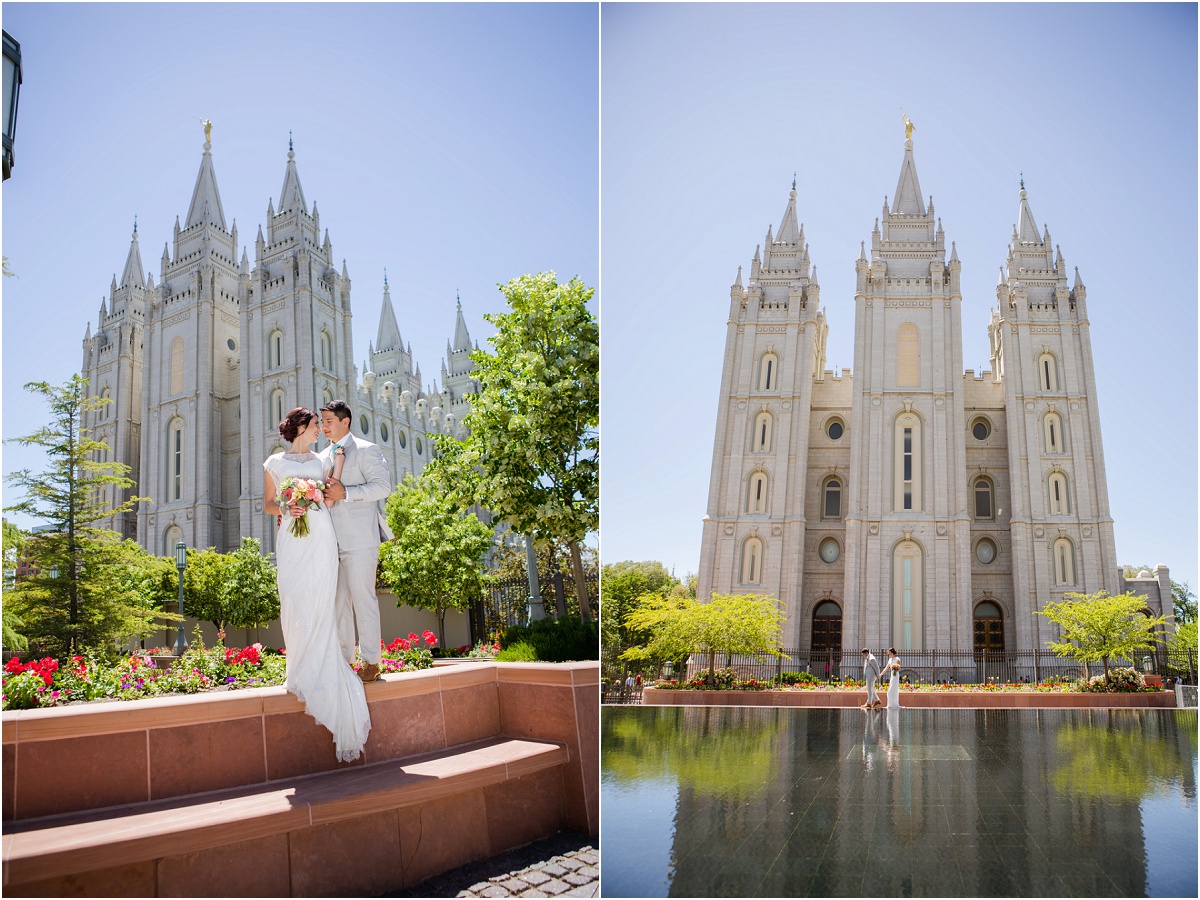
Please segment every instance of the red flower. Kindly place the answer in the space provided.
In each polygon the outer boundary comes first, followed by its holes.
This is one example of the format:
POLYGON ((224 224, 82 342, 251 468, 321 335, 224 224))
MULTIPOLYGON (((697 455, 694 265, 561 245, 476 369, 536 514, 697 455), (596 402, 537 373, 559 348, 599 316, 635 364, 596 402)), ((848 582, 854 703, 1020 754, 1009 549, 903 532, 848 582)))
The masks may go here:
POLYGON ((5 671, 11 674, 20 674, 24 668, 18 657, 12 657, 4 666, 5 671))
POLYGON ((409 642, 414 643, 418 643, 420 639, 415 633, 409 633, 408 638, 409 642))

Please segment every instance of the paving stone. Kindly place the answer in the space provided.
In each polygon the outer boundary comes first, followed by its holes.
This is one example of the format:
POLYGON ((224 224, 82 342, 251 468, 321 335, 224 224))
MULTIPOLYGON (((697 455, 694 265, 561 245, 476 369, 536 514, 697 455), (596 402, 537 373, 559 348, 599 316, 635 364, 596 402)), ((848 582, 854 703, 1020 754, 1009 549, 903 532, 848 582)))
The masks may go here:
POLYGON ((558 878, 566 874, 567 870, 562 866, 554 862, 552 862, 540 868, 547 874, 555 878, 558 878))
POLYGON ((499 884, 511 894, 518 894, 533 885, 524 880, 515 878, 511 878, 499 884))
POLYGON ((561 897, 598 897, 598 883, 593 882, 591 884, 575 888, 557 896, 561 897))
POLYGON ((469 887, 466 891, 475 894, 480 892, 489 886, 489 882, 485 881, 481 881, 469 887))
POLYGON ((550 896, 538 888, 530 888, 530 889, 520 894, 519 897, 536 898, 546 898, 550 896))
POLYGON ((556 878, 541 885, 540 889, 550 896, 556 896, 570 890, 573 886, 565 882, 556 878))
POLYGON ((593 866, 586 866, 578 871, 578 874, 586 876, 593 879, 598 879, 600 874, 599 869, 593 866))
POLYGON ((537 887, 551 880, 551 877, 543 871, 529 871, 523 878, 528 884, 537 887))
POLYGON ((564 858, 560 864, 564 868, 570 871, 575 871, 583 867, 584 863, 576 859, 568 858, 564 858))
POLYGON ((478 895, 485 898, 502 897, 509 896, 509 892, 503 887, 496 884, 492 884, 482 890, 478 895))
POLYGON ((580 852, 576 854, 576 858, 588 865, 596 865, 599 861, 599 856, 595 853, 593 849, 589 847, 590 848, 583 848, 580 852))
POLYGON ((566 874, 562 879, 571 885, 578 887, 592 882, 594 879, 588 876, 582 875, 576 872, 566 874))

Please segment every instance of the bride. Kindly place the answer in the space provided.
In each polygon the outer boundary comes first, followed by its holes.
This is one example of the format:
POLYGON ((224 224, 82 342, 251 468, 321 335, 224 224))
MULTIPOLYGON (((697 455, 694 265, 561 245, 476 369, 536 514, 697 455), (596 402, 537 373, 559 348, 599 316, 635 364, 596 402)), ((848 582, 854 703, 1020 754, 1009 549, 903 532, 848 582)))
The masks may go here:
POLYGON ((371 725, 363 684, 343 658, 336 631, 334 601, 338 576, 338 554, 335 534, 328 509, 319 503, 309 510, 299 505, 279 505, 279 486, 289 477, 325 481, 328 475, 313 448, 320 430, 319 414, 301 406, 291 411, 278 427, 282 437, 291 444, 290 450, 272 455, 264 463, 264 512, 281 518, 276 541, 277 578, 286 651, 286 688, 305 703, 306 712, 332 733, 339 762, 359 758, 371 725), (299 518, 307 519, 308 533, 298 537, 291 532, 299 518))
POLYGON ((899 687, 900 663, 895 648, 888 648, 888 660, 884 668, 889 672, 889 685, 887 691, 887 709, 900 709, 899 698, 899 687))

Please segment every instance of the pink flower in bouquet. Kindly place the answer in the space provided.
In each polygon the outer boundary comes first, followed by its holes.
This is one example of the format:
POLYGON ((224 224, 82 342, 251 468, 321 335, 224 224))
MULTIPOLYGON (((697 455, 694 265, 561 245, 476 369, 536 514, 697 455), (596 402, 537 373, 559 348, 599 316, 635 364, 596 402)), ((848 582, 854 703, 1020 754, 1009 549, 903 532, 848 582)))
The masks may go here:
POLYGON ((311 533, 306 516, 311 509, 322 509, 325 484, 317 480, 289 477, 280 484, 277 500, 280 506, 299 506, 304 514, 297 518, 291 518, 288 528, 292 536, 303 537, 311 533))

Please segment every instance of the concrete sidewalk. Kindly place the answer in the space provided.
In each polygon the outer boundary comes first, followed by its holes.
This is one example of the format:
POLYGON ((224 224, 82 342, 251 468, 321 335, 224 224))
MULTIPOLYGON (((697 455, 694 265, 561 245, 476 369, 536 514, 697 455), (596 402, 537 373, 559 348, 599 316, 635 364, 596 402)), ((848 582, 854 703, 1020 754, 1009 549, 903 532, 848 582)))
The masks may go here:
POLYGON ((480 860, 431 878, 407 890, 381 895, 390 898, 435 897, 491 898, 499 897, 599 897, 599 858, 598 841, 575 831, 563 831, 551 837, 488 859, 480 860))

